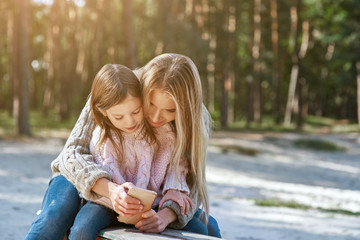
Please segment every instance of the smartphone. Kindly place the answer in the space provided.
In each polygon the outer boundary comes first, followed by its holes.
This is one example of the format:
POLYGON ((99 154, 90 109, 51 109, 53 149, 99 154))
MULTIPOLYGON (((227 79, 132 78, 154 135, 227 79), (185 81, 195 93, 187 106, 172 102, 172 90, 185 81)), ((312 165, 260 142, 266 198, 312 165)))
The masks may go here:
POLYGON ((158 194, 154 191, 149 190, 136 187, 135 187, 128 189, 128 194, 133 197, 138 199, 141 203, 143 206, 143 211, 134 215, 130 217, 119 216, 118 219, 121 222, 128 224, 135 224, 142 219, 141 214, 151 209, 152 205, 154 202, 157 195, 158 194))

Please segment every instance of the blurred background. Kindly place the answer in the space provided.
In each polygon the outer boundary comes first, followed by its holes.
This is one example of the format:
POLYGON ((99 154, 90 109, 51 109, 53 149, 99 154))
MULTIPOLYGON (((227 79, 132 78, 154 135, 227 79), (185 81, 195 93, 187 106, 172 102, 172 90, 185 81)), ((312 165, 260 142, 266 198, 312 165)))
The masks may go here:
POLYGON ((189 56, 197 65, 202 81, 204 102, 213 116, 215 126, 208 150, 207 183, 211 204, 211 214, 218 220, 224 239, 309 240, 360 240, 360 124, 360 0, 354 0, 161 0, 0 0, 0 183, 0 214, 7 221, 0 221, 0 228, 6 239, 23 239, 35 218, 51 175, 49 164, 61 150, 87 99, 93 79, 103 65, 109 63, 123 64, 132 69, 143 66, 158 54, 173 52, 189 56), (12 138, 16 135, 35 137, 12 138))
POLYGON ((215 121, 217 129, 257 129, 282 131, 293 130, 330 132, 335 131, 358 131, 360 87, 360 2, 356 0, 322 0, 256 0, 250 1, 220 0, 107 0, 0 0, 0 134, 20 134, 29 135, 39 128, 72 127, 87 98, 95 74, 106 62, 123 64, 133 69, 144 65, 155 56, 169 51, 189 56, 197 65, 202 80, 204 101, 215 121))

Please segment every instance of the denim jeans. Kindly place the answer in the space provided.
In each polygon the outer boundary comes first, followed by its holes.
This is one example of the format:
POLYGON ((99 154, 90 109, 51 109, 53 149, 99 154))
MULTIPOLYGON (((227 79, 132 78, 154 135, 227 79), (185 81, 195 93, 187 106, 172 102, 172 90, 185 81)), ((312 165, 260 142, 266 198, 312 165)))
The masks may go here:
POLYGON ((100 231, 105 228, 109 226, 118 226, 125 225, 118 222, 117 219, 117 214, 112 210, 104 206, 91 202, 87 202, 80 210, 77 215, 75 219, 74 223, 70 230, 69 240, 95 240, 100 231))
MULTIPOLYGON (((70 228, 69 240, 87 239, 95 239, 100 230, 109 226, 119 226, 117 219, 117 214, 113 211, 103 206, 88 201, 79 211, 81 200, 75 187, 63 176, 61 175, 52 178, 44 197, 41 212, 37 219, 34 221, 25 239, 26 240, 44 239, 47 240, 62 240, 70 228)), ((187 224, 183 230, 206 235, 221 237, 219 228, 215 219, 210 216, 207 227, 203 222, 203 218, 199 217, 202 209, 198 209, 192 220, 187 224)))
POLYGON ((220 230, 217 221, 211 216, 209 216, 208 223, 209 224, 205 225, 204 220, 204 214, 202 214, 202 210, 199 208, 195 214, 194 215, 194 216, 183 229, 183 230, 195 233, 211 236, 221 238, 220 230))
POLYGON ((26 235, 25 240, 33 240, 37 239, 52 240, 62 240, 66 234, 67 230, 71 227, 77 214, 81 199, 80 198, 77 190, 66 178, 60 175, 51 179, 43 200, 41 212, 37 219, 32 224, 27 236, 26 235))

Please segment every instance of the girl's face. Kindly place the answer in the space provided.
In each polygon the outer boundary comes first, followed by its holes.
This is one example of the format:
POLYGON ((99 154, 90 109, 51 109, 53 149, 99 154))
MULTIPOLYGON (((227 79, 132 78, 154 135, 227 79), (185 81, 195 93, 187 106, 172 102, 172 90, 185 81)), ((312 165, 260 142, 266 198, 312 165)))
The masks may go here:
POLYGON ((104 111, 101 111, 103 115, 108 117, 112 124, 117 128, 125 133, 131 133, 138 129, 142 125, 143 119, 143 111, 140 98, 134 97, 128 94, 126 98, 120 103, 104 111))
POLYGON ((169 122, 175 120, 176 108, 175 102, 173 100, 167 93, 161 90, 157 89, 153 91, 152 91, 150 95, 150 106, 147 112, 147 118, 150 124, 154 127, 160 127, 169 122))

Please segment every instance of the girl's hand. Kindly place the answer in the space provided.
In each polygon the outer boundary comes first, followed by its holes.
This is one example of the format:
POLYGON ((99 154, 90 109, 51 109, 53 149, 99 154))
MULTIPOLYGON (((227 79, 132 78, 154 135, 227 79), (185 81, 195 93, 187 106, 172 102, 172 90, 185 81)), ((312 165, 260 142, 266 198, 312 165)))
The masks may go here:
POLYGON ((143 206, 138 199, 134 198, 127 194, 127 193, 130 188, 134 187, 134 184, 130 183, 131 182, 127 182, 125 183, 120 185, 116 185, 116 187, 112 188, 111 189, 109 193, 109 198, 111 201, 114 211, 120 215, 120 216, 124 216, 128 217, 132 216, 137 213, 141 212, 143 208, 143 206))
POLYGON ((184 193, 177 190, 171 189, 169 189, 163 197, 159 203, 159 207, 160 209, 165 201, 171 200, 175 202, 177 202, 180 207, 181 215, 188 214, 190 207, 193 209, 193 203, 191 199, 184 193))
POLYGON ((141 231, 149 233, 158 233, 162 232, 166 228, 168 224, 176 220, 176 215, 172 210, 168 208, 164 208, 158 212, 156 212, 152 209, 143 213, 142 216, 144 218, 134 225, 137 228, 141 231))

